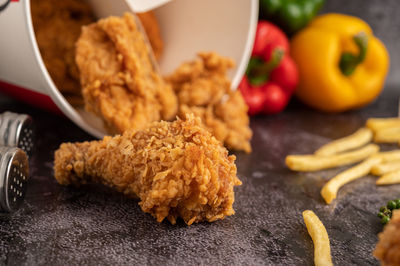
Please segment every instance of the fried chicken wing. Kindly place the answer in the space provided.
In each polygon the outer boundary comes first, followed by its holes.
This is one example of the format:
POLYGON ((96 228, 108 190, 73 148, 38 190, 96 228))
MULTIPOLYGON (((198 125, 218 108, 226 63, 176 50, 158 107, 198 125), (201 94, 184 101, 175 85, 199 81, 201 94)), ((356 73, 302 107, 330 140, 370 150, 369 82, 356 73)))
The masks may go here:
POLYGON ((55 177, 61 185, 78 185, 90 182, 99 182, 114 188, 127 195, 137 195, 140 199, 139 204, 144 212, 151 213, 160 223, 166 217, 173 225, 179 216, 189 225, 195 222, 206 221, 211 222, 233 214, 234 187, 241 184, 236 174, 235 155, 228 156, 228 152, 202 125, 200 119, 189 114, 185 121, 179 119, 173 122, 154 122, 145 130, 130 130, 121 135, 114 137, 106 137, 101 141, 62 144, 55 154, 55 177))
POLYGON ((382 266, 395 266, 400 265, 400 210, 398 210, 393 212, 393 215, 390 221, 385 227, 383 232, 379 234, 379 241, 374 252, 374 256, 380 260, 382 266))
POLYGON ((100 116, 111 133, 121 133, 130 128, 140 129, 144 128, 152 121, 169 120, 175 117, 177 110, 177 99, 172 89, 155 70, 149 55, 149 51, 142 34, 138 29, 132 14, 127 13, 122 17, 108 17, 82 29, 82 33, 76 45, 76 61, 80 71, 83 94, 86 109, 100 116))
MULTIPOLYGON (((57 87, 72 105, 82 105, 81 94, 81 88, 79 80, 79 72, 75 62, 75 44, 81 33, 81 27, 94 22, 95 18, 90 6, 86 1, 78 0, 31 0, 31 14, 37 42, 44 62, 48 71, 57 87)), ((161 56, 163 48, 163 43, 158 22, 152 11, 137 14, 145 30, 156 57, 157 59, 161 56)))
POLYGON ((252 134, 249 124, 249 118, 247 114, 248 108, 239 91, 232 91, 231 84, 226 75, 227 71, 234 65, 232 60, 222 57, 215 53, 211 52, 199 53, 199 60, 184 63, 171 75, 165 78, 171 84, 178 97, 179 107, 178 115, 183 117, 188 113, 193 113, 201 118, 204 124, 216 138, 225 144, 228 148, 250 152, 251 148, 250 141, 252 134))

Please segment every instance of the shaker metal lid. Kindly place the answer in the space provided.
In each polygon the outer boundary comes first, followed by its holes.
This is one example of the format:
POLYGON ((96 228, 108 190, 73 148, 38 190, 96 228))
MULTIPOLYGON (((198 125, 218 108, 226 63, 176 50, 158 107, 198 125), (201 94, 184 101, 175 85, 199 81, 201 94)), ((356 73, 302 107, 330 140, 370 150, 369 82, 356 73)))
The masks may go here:
POLYGON ((33 153, 35 145, 35 133, 34 124, 32 119, 29 115, 23 114, 18 114, 10 112, 5 112, 0 115, 0 145, 12 147, 18 147, 22 149, 29 155, 33 153))
POLYGON ((25 196, 27 186, 27 182, 29 177, 29 167, 28 158, 25 152, 21 149, 13 147, 0 147, 0 211, 7 212, 13 212, 17 210, 23 201, 25 196))

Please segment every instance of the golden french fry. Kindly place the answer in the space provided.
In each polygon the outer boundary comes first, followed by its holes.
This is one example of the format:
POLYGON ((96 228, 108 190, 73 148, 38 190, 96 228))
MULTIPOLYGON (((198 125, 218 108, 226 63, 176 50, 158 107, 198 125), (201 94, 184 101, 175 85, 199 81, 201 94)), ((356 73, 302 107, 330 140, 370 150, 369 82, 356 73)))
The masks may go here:
POLYGON ((375 131, 374 138, 374 142, 381 143, 396 143, 400 141, 400 126, 395 126, 397 127, 391 127, 379 129, 375 131))
POLYGON ((316 171, 324 169, 331 168, 339 166, 346 165, 358 162, 374 154, 378 153, 379 149, 379 146, 375 144, 370 144, 359 149, 348 152, 327 156, 309 155, 288 155, 285 160, 286 164, 291 170, 298 171, 316 171))
POLYGON ((374 156, 380 157, 382 160, 382 162, 389 162, 393 161, 400 160, 400 149, 396 149, 396 150, 381 152, 378 153, 374 156))
POLYGON ((398 170, 400 170, 400 160, 396 160, 394 161, 384 162, 376 165, 372 167, 371 172, 371 174, 378 176, 379 176, 398 170))
POLYGON ((377 185, 384 185, 399 184, 400 182, 400 170, 395 170, 397 171, 390 172, 381 176, 376 182, 377 185))
POLYGON ((369 128, 374 131, 376 131, 380 129, 394 127, 400 127, 400 118, 397 118, 394 117, 390 118, 371 118, 367 120, 366 125, 369 128))
POLYGON ((317 266, 324 266, 333 265, 332 262, 329 237, 327 233, 326 229, 321 221, 318 217, 312 210, 307 210, 302 213, 304 221, 306 225, 308 232, 312 239, 314 246, 314 264, 317 266))
POLYGON ((318 149, 314 154, 324 156, 336 154, 342 152, 353 149, 358 148, 372 141, 373 134, 371 130, 367 128, 361 128, 351 135, 343 138, 338 139, 327 144, 318 149))
POLYGON ((338 190, 344 185, 348 183, 364 176, 368 174, 373 166, 380 163, 383 159, 374 155, 359 164, 348 169, 340 173, 328 181, 323 187, 320 193, 328 205, 336 198, 338 190))

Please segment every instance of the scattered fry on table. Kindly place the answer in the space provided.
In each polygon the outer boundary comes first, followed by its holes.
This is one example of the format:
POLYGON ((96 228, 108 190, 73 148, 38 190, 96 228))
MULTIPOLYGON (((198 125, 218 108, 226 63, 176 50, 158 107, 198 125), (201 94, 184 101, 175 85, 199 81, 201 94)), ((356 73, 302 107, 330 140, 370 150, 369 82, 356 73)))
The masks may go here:
POLYGON ((392 118, 369 118, 366 123, 366 126, 371 129, 371 130, 376 131, 380 129, 394 127, 399 127, 400 125, 400 118, 396 118, 394 117, 392 118))
POLYGON ((317 155, 326 156, 335 154, 353 149, 361 147, 368 143, 372 141, 373 134, 371 130, 367 128, 361 128, 354 133, 346 137, 341 138, 333 141, 324 145, 320 148, 313 154, 317 155))
POLYGON ((377 153, 375 156, 380 157, 382 160, 382 162, 389 162, 393 161, 400 160, 400 149, 395 149, 397 150, 386 151, 377 153))
POLYGON ((379 149, 379 146, 375 144, 369 144, 361 148, 348 152, 328 156, 308 155, 288 155, 285 160, 286 164, 291 170, 298 171, 316 171, 329 168, 355 163, 361 161, 374 154, 378 153, 379 149))
POLYGON ((350 182, 367 175, 371 170, 374 165, 378 164, 383 160, 379 157, 375 156, 371 156, 371 157, 367 159, 359 164, 348 169, 340 173, 328 181, 323 187, 320 193, 328 205, 337 197, 337 193, 340 188, 344 185, 350 182))
POLYGON ((316 266, 329 265, 333 265, 332 262, 329 237, 327 233, 326 229, 321 221, 318 217, 312 210, 307 210, 302 213, 304 221, 306 225, 308 232, 312 239, 314 246, 314 263, 316 266))
POLYGON ((377 186, 378 185, 384 185, 399 184, 400 182, 400 170, 396 170, 383 175, 376 181, 377 186))
POLYGON ((396 143, 400 141, 400 126, 395 126, 397 127, 392 127, 380 129, 376 131, 375 130, 374 138, 374 142, 381 143, 396 143))
POLYGON ((394 161, 384 162, 376 165, 372 167, 371 172, 371 174, 378 176, 379 176, 398 170, 400 170, 400 160, 396 160, 394 161))

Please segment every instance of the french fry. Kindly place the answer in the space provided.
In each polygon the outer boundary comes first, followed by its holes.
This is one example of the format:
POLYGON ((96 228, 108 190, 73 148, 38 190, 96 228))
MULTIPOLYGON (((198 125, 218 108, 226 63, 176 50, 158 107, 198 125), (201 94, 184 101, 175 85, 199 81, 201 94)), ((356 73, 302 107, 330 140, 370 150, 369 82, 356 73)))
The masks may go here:
POLYGON ((359 164, 348 169, 340 173, 328 181, 323 187, 320 193, 328 205, 337 197, 337 193, 340 188, 344 185, 348 183, 364 176, 368 174, 373 166, 380 163, 383 159, 380 157, 374 155, 359 164))
POLYGON ((288 155, 285 160, 286 164, 291 170, 298 171, 316 171, 354 163, 361 161, 374 154, 378 153, 379 149, 379 146, 375 144, 368 144, 362 148, 348 152, 328 156, 308 155, 288 155))
POLYGON ((400 127, 400 118, 396 118, 395 117, 391 118, 371 118, 367 120, 366 125, 369 128, 374 131, 376 131, 380 129, 394 127, 400 127))
POLYGON ((397 127, 391 127, 379 129, 375 131, 374 138, 374 142, 381 143, 396 143, 400 141, 400 126, 395 126, 397 127))
POLYGON ((371 174, 378 176, 379 176, 398 170, 400 170, 400 160, 396 160, 394 161, 384 162, 376 165, 372 167, 371 172, 371 174))
POLYGON ((381 176, 376 182, 377 185, 384 185, 399 184, 400 182, 400 170, 395 170, 397 171, 390 172, 381 176))
POLYGON ((371 130, 367 128, 361 128, 351 135, 331 142, 323 146, 317 150, 314 154, 324 156, 332 155, 335 154, 360 147, 372 141, 373 134, 371 130))
POLYGON ((331 256, 329 236, 328 235, 326 229, 321 221, 318 217, 312 210, 307 210, 302 213, 304 221, 306 225, 308 232, 312 239, 314 246, 314 264, 317 266, 326 266, 333 265, 331 256))
POLYGON ((376 156, 381 158, 382 160, 382 162, 389 162, 393 161, 400 160, 400 149, 396 149, 396 150, 381 152, 377 153, 376 156))

